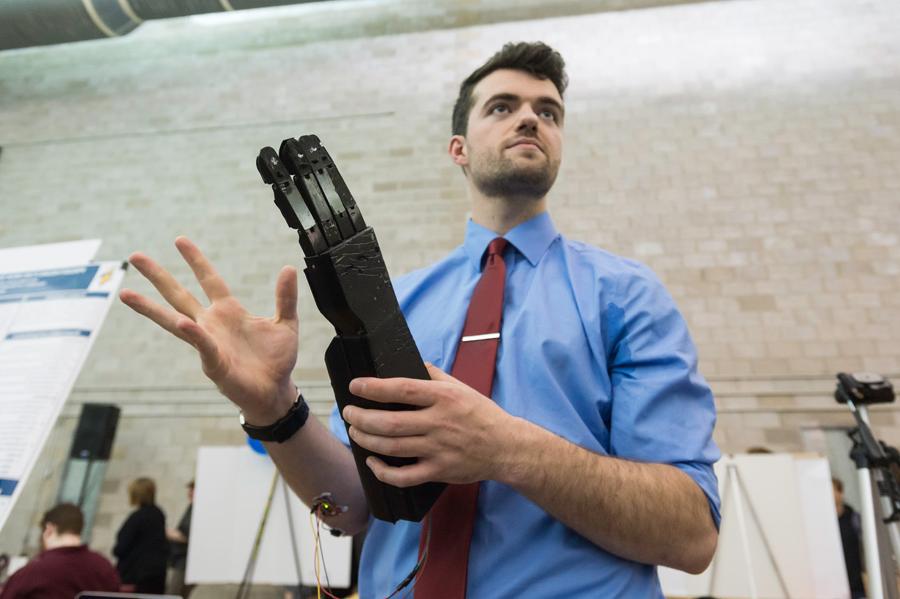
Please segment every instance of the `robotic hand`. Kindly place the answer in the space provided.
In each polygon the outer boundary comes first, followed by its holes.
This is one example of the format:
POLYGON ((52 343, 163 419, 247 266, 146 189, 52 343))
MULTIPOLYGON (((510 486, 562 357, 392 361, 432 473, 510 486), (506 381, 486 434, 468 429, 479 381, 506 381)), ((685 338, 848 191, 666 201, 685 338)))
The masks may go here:
MULTIPOLYGON (((329 154, 314 134, 283 140, 278 153, 271 147, 262 148, 257 159, 257 168, 264 182, 272 186, 276 203, 289 227, 298 229, 300 245, 305 255, 305 273, 318 309, 335 326, 336 334, 325 353, 326 366, 339 408, 352 405, 373 409, 400 410, 416 409, 406 404, 380 404, 353 395, 347 390, 351 379, 362 376, 429 379, 428 374, 400 309, 373 229, 366 225, 354 199, 329 154)), ((380 482, 364 462, 369 455, 375 455, 394 467, 416 462, 414 458, 400 458, 374 454, 351 441, 351 448, 372 515, 380 519, 396 523, 398 519, 420 521, 447 485, 440 483, 430 483, 403 489, 380 482)))

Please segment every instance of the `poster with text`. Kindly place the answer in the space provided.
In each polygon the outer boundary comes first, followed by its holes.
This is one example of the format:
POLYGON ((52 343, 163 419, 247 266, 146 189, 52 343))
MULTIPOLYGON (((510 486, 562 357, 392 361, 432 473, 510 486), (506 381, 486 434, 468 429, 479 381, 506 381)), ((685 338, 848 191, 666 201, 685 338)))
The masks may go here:
POLYGON ((0 273, 0 526, 1 530, 53 427, 85 361, 123 278, 124 268, 121 262, 99 262, 80 265, 0 273))

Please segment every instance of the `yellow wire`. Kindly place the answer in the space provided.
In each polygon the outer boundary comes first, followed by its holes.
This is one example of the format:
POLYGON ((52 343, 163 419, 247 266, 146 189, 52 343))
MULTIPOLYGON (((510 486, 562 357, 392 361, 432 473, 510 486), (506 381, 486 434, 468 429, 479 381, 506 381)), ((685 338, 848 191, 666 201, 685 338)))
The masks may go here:
POLYGON ((314 557, 314 567, 317 585, 317 599, 321 599, 321 586, 319 570, 319 561, 318 556, 319 538, 316 532, 313 513, 311 511, 310 516, 310 521, 311 531, 313 532, 315 540, 314 557))

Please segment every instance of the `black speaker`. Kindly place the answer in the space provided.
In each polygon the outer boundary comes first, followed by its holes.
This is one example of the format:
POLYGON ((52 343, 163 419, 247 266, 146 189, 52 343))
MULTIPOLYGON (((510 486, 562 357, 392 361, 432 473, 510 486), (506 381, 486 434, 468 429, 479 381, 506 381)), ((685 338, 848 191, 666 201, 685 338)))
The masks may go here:
POLYGON ((69 457, 74 458, 96 460, 108 460, 110 456, 121 409, 115 405, 105 404, 89 404, 83 404, 69 457))

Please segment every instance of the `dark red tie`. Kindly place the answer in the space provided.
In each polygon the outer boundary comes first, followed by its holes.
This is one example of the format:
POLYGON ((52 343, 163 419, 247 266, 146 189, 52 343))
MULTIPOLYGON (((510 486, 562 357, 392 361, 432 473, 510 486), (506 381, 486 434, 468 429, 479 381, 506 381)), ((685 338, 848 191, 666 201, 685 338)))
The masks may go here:
MULTIPOLYGON (((463 485, 449 485, 432 508, 423 524, 419 549, 420 559, 427 546, 428 553, 423 570, 415 586, 415 599, 464 599, 466 595, 468 559, 476 512, 479 482, 463 485)), ((453 376, 489 398, 491 393, 500 334, 506 269, 502 254, 508 243, 504 238, 495 238, 488 246, 486 263, 480 279, 473 292, 452 371, 453 376)))

